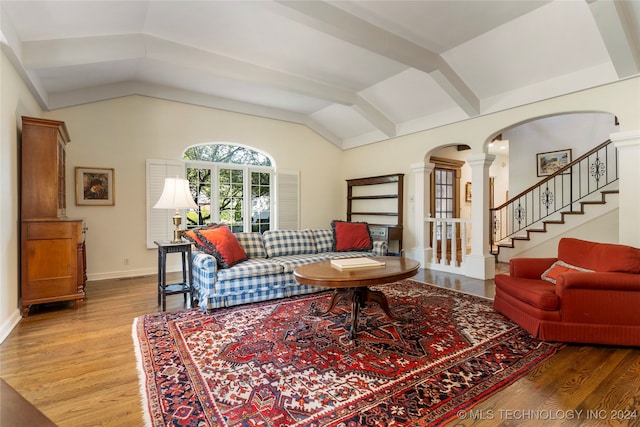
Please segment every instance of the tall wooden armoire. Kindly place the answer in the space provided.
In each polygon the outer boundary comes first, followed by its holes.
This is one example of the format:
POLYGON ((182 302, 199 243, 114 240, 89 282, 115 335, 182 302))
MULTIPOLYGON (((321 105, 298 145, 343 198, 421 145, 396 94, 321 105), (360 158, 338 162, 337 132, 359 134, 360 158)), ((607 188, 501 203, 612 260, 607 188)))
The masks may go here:
POLYGON ((66 145, 70 139, 64 122, 27 117, 22 117, 22 135, 20 151, 21 167, 20 193, 21 243, 21 280, 20 294, 23 318, 28 316, 31 305, 60 301, 75 300, 78 307, 85 298, 84 286, 86 281, 86 260, 84 236, 84 223, 82 219, 73 219, 66 217, 65 154, 66 145))

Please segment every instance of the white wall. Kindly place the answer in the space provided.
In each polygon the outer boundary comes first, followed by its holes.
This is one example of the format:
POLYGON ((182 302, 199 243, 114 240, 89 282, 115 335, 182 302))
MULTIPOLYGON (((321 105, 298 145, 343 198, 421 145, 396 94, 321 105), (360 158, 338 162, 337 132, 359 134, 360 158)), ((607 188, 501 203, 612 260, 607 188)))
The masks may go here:
POLYGON ((490 176, 494 177, 494 207, 498 207, 507 201, 508 199, 510 168, 510 156, 499 154, 501 155, 496 155, 496 158, 490 168, 490 176))
POLYGON ((0 343, 20 319, 20 312, 18 308, 19 276, 19 219, 18 186, 19 179, 18 172, 18 133, 21 126, 21 115, 42 117, 42 111, 38 104, 21 80, 3 52, 0 57, 0 131, 0 244, 2 256, 0 260, 0 343))
POLYGON ((610 135, 618 131, 614 121, 614 115, 603 113, 578 113, 542 118, 535 121, 522 124, 503 132, 503 138, 509 140, 509 147, 511 172, 509 183, 509 194, 514 196, 529 188, 542 178, 537 176, 536 154, 541 153, 567 149, 572 149, 572 161, 586 152, 609 139, 610 135))
POLYGON ((45 117, 65 121, 72 141, 67 145, 67 174, 73 178, 75 166, 115 168, 115 206, 76 206, 74 200, 74 178, 67 181, 68 206, 66 215, 85 219, 88 230, 86 243, 89 280, 156 273, 156 251, 146 249, 145 220, 145 159, 150 158, 180 160, 184 149, 194 144, 209 142, 236 142, 269 153, 275 160, 277 168, 300 170, 301 189, 301 227, 306 228, 328 228, 332 219, 343 216, 340 176, 332 172, 332 167, 341 168, 341 150, 304 126, 284 122, 139 96, 132 96, 58 110, 47 113, 45 117))

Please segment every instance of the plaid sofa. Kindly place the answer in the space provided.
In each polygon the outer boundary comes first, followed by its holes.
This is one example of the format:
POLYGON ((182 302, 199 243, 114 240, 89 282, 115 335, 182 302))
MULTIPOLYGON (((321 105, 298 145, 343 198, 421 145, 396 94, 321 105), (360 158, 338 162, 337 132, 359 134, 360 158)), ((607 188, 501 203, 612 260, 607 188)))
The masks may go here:
POLYGON ((372 251, 333 252, 333 233, 331 229, 317 229, 315 230, 270 230, 263 233, 234 233, 247 255, 248 259, 229 268, 221 269, 217 266, 216 259, 211 255, 196 250, 193 254, 193 278, 196 295, 201 309, 210 309, 299 295, 326 290, 326 288, 299 284, 293 276, 294 269, 300 265, 323 260, 387 254, 387 242, 374 241, 372 251))

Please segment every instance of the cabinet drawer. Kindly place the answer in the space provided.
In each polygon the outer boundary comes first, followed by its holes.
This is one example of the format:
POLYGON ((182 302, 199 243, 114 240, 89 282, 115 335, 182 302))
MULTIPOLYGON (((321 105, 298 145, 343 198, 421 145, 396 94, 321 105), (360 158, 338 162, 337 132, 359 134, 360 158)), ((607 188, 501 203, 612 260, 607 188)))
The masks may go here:
POLYGON ((26 222, 24 231, 26 240, 55 239, 65 239, 74 238, 74 235, 80 226, 80 223, 67 221, 56 221, 54 222, 26 222))

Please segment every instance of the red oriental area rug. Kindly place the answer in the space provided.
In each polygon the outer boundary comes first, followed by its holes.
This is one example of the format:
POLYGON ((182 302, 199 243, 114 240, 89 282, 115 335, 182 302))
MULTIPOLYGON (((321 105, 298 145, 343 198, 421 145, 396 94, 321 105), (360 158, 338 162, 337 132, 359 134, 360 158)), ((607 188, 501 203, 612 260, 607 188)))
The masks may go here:
POLYGON ((320 318, 312 314, 329 304, 331 293, 322 293, 219 310, 209 313, 199 310, 149 315, 134 319, 133 334, 139 366, 145 421, 148 426, 408 426, 442 424, 456 417, 456 412, 470 407, 521 377, 529 370, 555 353, 562 346, 538 341, 492 308, 490 300, 410 280, 374 287, 387 295, 393 313, 409 321, 390 321, 375 303, 361 310, 357 340, 350 340, 346 330, 350 312, 348 307, 337 307, 334 313, 320 318))

